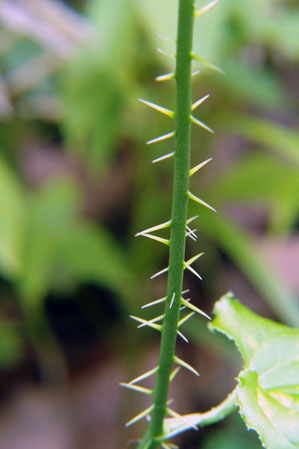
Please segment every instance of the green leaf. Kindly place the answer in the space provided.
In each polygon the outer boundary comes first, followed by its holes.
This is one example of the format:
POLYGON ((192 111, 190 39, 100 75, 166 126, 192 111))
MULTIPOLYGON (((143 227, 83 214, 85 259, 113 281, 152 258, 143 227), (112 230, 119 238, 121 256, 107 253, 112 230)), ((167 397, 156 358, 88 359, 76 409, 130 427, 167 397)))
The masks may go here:
POLYGON ((299 331, 258 316, 234 299, 228 294, 215 304, 215 318, 209 326, 211 330, 215 330, 225 334, 228 338, 233 339, 240 351, 244 360, 244 370, 239 374, 236 401, 240 408, 240 413, 248 427, 257 431, 263 444, 269 449, 292 449, 299 448, 299 331))
POLYGON ((136 27, 130 2, 123 0, 103 0, 99 2, 94 0, 88 2, 89 15, 95 26, 94 44, 91 48, 85 49, 70 62, 63 76, 62 89, 65 111, 63 127, 67 142, 71 149, 81 152, 88 159, 90 169, 99 168, 104 172, 114 156, 117 149, 117 142, 120 137, 122 124, 128 101, 130 92, 134 83, 134 49, 133 40, 135 35, 136 27))
POLYGON ((80 199, 76 186, 72 180, 63 179, 59 180, 56 179, 42 188, 39 192, 33 193, 27 204, 28 212, 28 221, 26 233, 24 263, 19 281, 21 295, 28 307, 35 306, 41 302, 48 291, 52 289, 71 289, 79 283, 93 281, 105 286, 119 294, 129 290, 129 286, 133 283, 127 258, 124 252, 110 234, 100 225, 96 226, 80 217, 80 199))
POLYGON ((0 232, 0 270, 8 277, 14 276, 19 272, 22 262, 22 247, 23 239, 24 217, 25 210, 24 207, 24 198, 21 184, 13 172, 2 157, 0 159, 0 199, 1 209, 0 232))
POLYGON ((1 316, 0 337, 0 366, 5 369, 9 369, 15 366, 22 359, 23 353, 23 345, 22 336, 20 331, 16 323, 7 321, 1 316))

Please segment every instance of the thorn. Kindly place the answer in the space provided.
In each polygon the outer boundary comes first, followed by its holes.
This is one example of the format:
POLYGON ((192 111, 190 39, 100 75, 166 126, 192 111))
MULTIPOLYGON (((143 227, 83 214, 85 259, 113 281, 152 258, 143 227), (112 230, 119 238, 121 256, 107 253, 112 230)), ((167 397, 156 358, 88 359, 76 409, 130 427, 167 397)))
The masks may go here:
POLYGON ((194 201, 206 207, 214 212, 217 212, 214 208, 207 203, 202 200, 193 194, 189 191, 188 193, 188 197, 194 201))
POLYGON ((190 292, 190 289, 188 289, 183 291, 182 290, 182 295, 186 294, 186 293, 190 292))
POLYGON ((213 158, 212 157, 208 159, 203 162, 200 163, 194 167, 189 171, 189 175, 190 177, 203 167, 209 163, 213 158))
POLYGON ((146 237, 153 240, 157 241, 166 245, 169 246, 169 240, 167 239, 162 238, 158 236, 156 236, 151 234, 144 233, 140 234, 141 236, 146 237))
POLYGON ((187 218, 186 224, 189 224, 196 219, 200 217, 197 215, 192 217, 188 219, 187 218))
POLYGON ((200 73, 200 70, 197 70, 195 71, 190 75, 193 77, 200 73))
POLYGON ((162 297, 164 298, 161 298, 157 300, 153 301, 142 306, 141 309, 146 309, 144 308, 150 307, 152 306, 166 301, 167 297, 162 297))
POLYGON ((161 320, 165 317, 165 313, 164 313, 160 315, 159 316, 154 318, 150 320, 145 323, 140 324, 137 328, 138 328, 138 329, 148 325, 148 323, 154 323, 161 320))
POLYGON ((197 119, 192 115, 190 115, 190 118, 192 122, 200 127, 213 134, 215 133, 212 128, 211 128, 207 125, 201 121, 197 119))
POLYGON ((204 252, 202 252, 194 256, 185 262, 186 263, 190 265, 193 263, 197 260, 204 255, 204 252))
POLYGON ((197 239, 197 235, 194 233, 198 230, 196 229, 192 230, 186 223, 186 228, 188 232, 185 234, 188 236, 192 238, 192 239, 196 241, 197 239))
POLYGON ((153 369, 148 371, 145 373, 137 377, 128 383, 132 385, 141 381, 153 375, 158 371, 158 367, 157 367, 153 369))
POLYGON ((172 153, 169 153, 163 156, 157 158, 152 161, 152 163, 156 163, 172 157, 174 156, 175 152, 170 152, 172 153))
POLYGON ((171 138, 175 136, 175 131, 173 131, 171 132, 166 134, 150 140, 145 143, 150 144, 156 143, 170 138, 171 138))
POLYGON ((166 268, 156 273, 149 278, 152 279, 153 279, 167 272, 169 268, 169 267, 166 268))
POLYGON ((163 114, 171 118, 175 117, 174 116, 174 112, 168 109, 156 104, 149 101, 138 98, 138 100, 142 103, 163 114))
POLYGON ((182 298, 181 299, 181 303, 188 308, 197 313, 205 317, 210 320, 212 319, 204 312, 200 309, 193 305, 192 303, 188 302, 182 298))
POLYGON ((144 410, 144 411, 137 415, 132 419, 128 422, 126 423, 125 427, 128 427, 145 417, 146 415, 150 414, 153 409, 154 406, 152 404, 150 407, 144 410))
POLYGON ((171 223, 171 220, 168 221, 163 223, 152 227, 140 232, 136 234, 135 233, 135 237, 141 236, 141 235, 160 230, 164 229, 169 227, 171 223))
POLYGON ((158 32, 158 37, 163 40, 168 41, 174 43, 176 43, 176 39, 171 38, 163 34, 159 33, 158 32))
POLYGON ((211 9, 218 1, 219 0, 213 0, 205 6, 200 9, 194 13, 194 18, 200 17, 201 16, 211 9))
POLYGON ((180 367, 176 367, 172 372, 170 375, 169 380, 169 382, 172 382, 180 370, 180 367))
MULTIPOLYGON (((167 408, 167 413, 171 416, 175 418, 176 418, 180 419, 184 424, 188 423, 188 425, 189 425, 188 421, 184 419, 184 417, 173 410, 169 408, 167 408)), ((195 426, 191 426, 194 430, 198 431, 198 428, 195 426)))
POLYGON ((168 57, 174 58, 175 56, 175 54, 171 54, 165 51, 160 48, 156 48, 157 51, 161 54, 168 57))
POLYGON ((222 69, 215 65, 211 63, 207 60, 204 58, 200 56, 195 54, 192 51, 191 56, 192 58, 197 61, 200 62, 209 68, 213 70, 223 74, 225 73, 222 69))
POLYGON ((187 343, 189 343, 189 341, 182 333, 182 331, 181 333, 178 329, 177 332, 177 334, 187 343))
POLYGON ((187 232, 185 233, 186 237, 192 238, 191 239, 196 242, 197 238, 196 236, 196 238, 191 234, 193 233, 187 232))
POLYGON ((187 369, 193 373, 197 376, 199 376, 199 374, 193 367, 176 356, 174 356, 174 362, 178 364, 187 369))
POLYGON ((170 309, 171 309, 176 295, 177 294, 173 293, 170 304, 170 309))
POLYGON ((149 389, 141 386, 129 384, 130 383, 120 383, 120 386, 130 389, 134 391, 140 392, 148 395, 152 395, 153 391, 149 389))
POLYGON ((201 98, 194 103, 192 104, 191 109, 193 111, 207 99, 208 99, 210 95, 208 93, 207 95, 201 98))
POLYGON ((138 322, 143 323, 149 327, 150 327, 156 330, 161 331, 162 326, 160 325, 155 324, 140 318, 130 315, 130 319, 131 318, 137 321, 138 322))
MULTIPOLYGON (((181 306, 180 308, 180 312, 184 310, 185 308, 186 310, 186 306, 181 306)), ((191 298, 189 298, 185 300, 188 302, 191 301, 191 298)), ((185 298, 180 298, 183 299, 185 298)))
POLYGON ((202 278, 196 271, 196 270, 191 267, 188 263, 184 262, 184 267, 187 269, 197 277, 201 280, 202 280, 202 278))
POLYGON ((158 82, 167 81, 175 78, 175 73, 173 72, 169 72, 171 73, 167 73, 156 77, 155 80, 158 82))
POLYGON ((195 313, 196 312, 190 312, 190 313, 180 320, 179 319, 178 326, 179 327, 191 318, 195 313))

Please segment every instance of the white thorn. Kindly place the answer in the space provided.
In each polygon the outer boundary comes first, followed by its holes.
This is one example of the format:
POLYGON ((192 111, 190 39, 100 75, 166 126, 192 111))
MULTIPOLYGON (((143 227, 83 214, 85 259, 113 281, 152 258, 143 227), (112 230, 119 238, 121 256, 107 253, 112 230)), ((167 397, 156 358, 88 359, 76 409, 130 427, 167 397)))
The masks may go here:
POLYGON ((209 163, 213 158, 212 157, 208 159, 203 162, 200 163, 191 169, 190 168, 189 175, 190 177, 203 167, 209 163))
POLYGON ((197 277, 201 280, 202 280, 202 278, 188 263, 184 262, 184 266, 197 277))
POLYGON ((167 41, 174 43, 176 42, 176 40, 165 35, 161 33, 158 33, 158 36, 159 38, 164 40, 167 41))
POLYGON ((191 312, 188 314, 178 322, 178 327, 179 327, 185 323, 187 321, 193 316, 194 316, 195 312, 193 312, 195 311, 191 312))
POLYGON ((157 163, 169 158, 173 157, 175 153, 176 152, 172 152, 170 153, 169 153, 160 157, 157 158, 152 161, 152 163, 157 163))
POLYGON ((144 327, 144 326, 148 326, 148 323, 154 323, 160 321, 165 317, 165 313, 161 314, 161 315, 150 320, 146 321, 146 323, 143 323, 138 326, 138 329, 144 327))
POLYGON ((149 144, 147 145, 155 143, 171 138, 175 136, 175 131, 173 131, 158 137, 150 140, 145 143, 149 144))
POLYGON ((177 334, 187 343, 189 343, 189 341, 182 333, 182 331, 181 333, 178 329, 177 332, 177 334))
POLYGON ((212 8, 218 1, 219 0, 213 0, 205 6, 200 9, 194 13, 194 17, 196 18, 201 16, 212 8))
POLYGON ((193 367, 176 356, 174 356, 174 362, 178 364, 187 369, 193 373, 197 376, 199 376, 199 374, 193 367))
POLYGON ((170 309, 171 309, 176 295, 177 294, 173 293, 170 304, 170 309))
POLYGON ((169 72, 171 73, 168 73, 161 75, 158 76, 154 79, 158 82, 167 81, 175 78, 175 73, 173 72, 169 72))
POLYGON ((195 71, 190 75, 193 77, 200 73, 200 70, 197 70, 195 71))
POLYGON ((206 207, 214 212, 217 212, 214 208, 207 203, 196 196, 189 191, 188 194, 189 198, 198 203, 206 207))
POLYGON ((156 50, 161 54, 168 57, 173 58, 176 56, 173 54, 168 53, 160 48, 158 47, 156 50))
POLYGON ((158 236, 153 235, 151 234, 143 233, 139 235, 142 235, 140 236, 146 237, 150 239, 154 240, 158 242, 166 245, 169 246, 169 240, 167 239, 162 238, 158 236))
POLYGON ((225 73, 222 69, 215 65, 209 62, 209 61, 202 57, 198 55, 191 52, 191 57, 195 60, 200 62, 201 63, 202 63, 211 69, 218 72, 223 74, 225 73))
POLYGON ((210 95, 208 93, 207 95, 201 98, 194 103, 192 104, 191 109, 193 111, 206 100, 208 99, 210 95))
POLYGON ((192 115, 190 115, 190 118, 192 122, 200 127, 213 134, 215 133, 214 130, 207 125, 201 121, 197 119, 192 115))
POLYGON ((187 218, 186 224, 188 225, 189 224, 196 219, 200 217, 197 215, 192 217, 188 219, 187 218))
POLYGON ((170 375, 169 380, 169 382, 172 382, 180 370, 180 367, 176 367, 170 375))
POLYGON ((135 238, 136 237, 140 236, 144 234, 148 234, 152 232, 164 229, 169 227, 171 223, 171 220, 168 221, 163 223, 152 227, 140 232, 136 234, 135 233, 135 238))
POLYGON ((194 233, 198 230, 196 229, 192 230, 186 223, 186 228, 188 232, 187 235, 191 237, 191 235, 193 236, 195 240, 197 239, 197 235, 194 233))
POLYGON ((142 103, 159 112, 171 118, 175 117, 174 116, 174 112, 168 109, 154 103, 140 98, 137 99, 142 103))
POLYGON ((205 317, 210 320, 212 319, 204 312, 200 309, 193 305, 192 303, 188 302, 182 298, 181 299, 181 303, 185 305, 186 307, 199 314, 205 317))
POLYGON ((143 323, 147 326, 159 331, 161 331, 162 326, 140 318, 130 315, 130 318, 135 320, 136 321, 140 323, 143 323))
POLYGON ((191 265, 193 263, 197 260, 204 255, 204 252, 202 252, 194 256, 188 260, 187 259, 186 263, 191 265))
POLYGON ((143 374, 137 377, 128 383, 132 385, 141 381, 153 375, 158 371, 158 367, 153 368, 155 369, 150 370, 143 374))
POLYGON ((150 414, 154 407, 152 404, 151 406, 139 414, 137 415, 132 419, 128 422, 127 422, 125 426, 128 427, 135 423, 141 419, 145 417, 146 417, 146 415, 150 414))
POLYGON ((153 279, 167 272, 169 268, 169 267, 166 268, 158 272, 153 275, 152 275, 150 279, 153 279))
POLYGON ((120 383, 120 386, 130 389, 137 392, 143 393, 148 395, 152 395, 152 390, 149 389, 141 386, 129 384, 130 383, 120 383))
POLYGON ((142 306, 141 309, 144 309, 158 304, 166 301, 167 297, 162 297, 164 298, 161 298, 157 300, 153 301, 142 306))

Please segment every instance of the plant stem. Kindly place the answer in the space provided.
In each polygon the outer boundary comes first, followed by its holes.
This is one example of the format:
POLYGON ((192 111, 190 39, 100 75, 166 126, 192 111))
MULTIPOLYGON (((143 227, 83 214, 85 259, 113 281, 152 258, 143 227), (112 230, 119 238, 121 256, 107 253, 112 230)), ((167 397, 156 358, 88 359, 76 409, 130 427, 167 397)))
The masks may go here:
POLYGON ((171 421, 176 421, 176 418, 170 418, 168 424, 166 421, 166 426, 169 439, 170 438, 193 427, 199 427, 212 424, 220 421, 233 412, 237 407, 236 398, 238 385, 226 398, 226 399, 216 406, 204 413, 198 413, 190 414, 182 416, 181 424, 172 427, 170 424, 171 421))
POLYGON ((153 396, 153 410, 151 414, 151 421, 148 430, 138 449, 153 449, 160 445, 158 440, 163 434, 163 423, 167 408, 167 403, 169 384, 169 379, 174 359, 174 354, 177 335, 177 327, 182 294, 185 250, 185 228, 187 216, 189 181, 190 157, 191 125, 190 117, 191 111, 191 58, 193 31, 194 0, 179 0, 179 10, 175 77, 176 81, 176 111, 175 115, 176 125, 176 144, 174 160, 174 177, 169 261, 169 268, 167 292, 167 299, 165 309, 165 318, 163 323, 158 368, 153 396), (174 293, 175 298, 171 309, 170 304, 174 293))

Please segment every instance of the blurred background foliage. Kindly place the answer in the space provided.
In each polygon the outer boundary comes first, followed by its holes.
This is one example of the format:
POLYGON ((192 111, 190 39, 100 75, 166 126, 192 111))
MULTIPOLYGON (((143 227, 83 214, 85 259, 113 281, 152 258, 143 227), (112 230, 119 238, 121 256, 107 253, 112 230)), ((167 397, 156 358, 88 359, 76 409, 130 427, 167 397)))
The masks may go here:
MULTIPOLYGON (((154 77, 174 69, 174 59, 155 52, 157 47, 174 54, 177 3, 170 0, 93 0, 64 2, 56 0, 0 0, 0 205, 0 383, 5 416, 0 427, 0 446, 9 449, 35 447, 67 449, 121 448, 139 429, 124 432, 123 423, 142 407, 140 399, 119 391, 118 382, 140 372, 157 357, 158 339, 151 331, 138 335, 127 317, 149 299, 165 295, 166 279, 150 283, 148 276, 167 265, 167 251, 146 240, 132 238, 136 232, 169 219, 171 205, 172 163, 168 161, 152 166, 151 160, 172 150, 172 140, 146 147, 145 141, 172 130, 170 123, 137 103, 136 98, 141 97, 171 108, 175 106, 174 83, 155 83, 154 77), (18 415, 21 409, 28 429, 25 435, 18 415), (52 410, 64 411, 63 425, 52 410), (36 412, 43 425, 36 426, 36 412)), ((299 326, 298 294, 299 238, 299 130, 298 126, 299 8, 297 0, 221 0, 213 10, 196 22, 194 41, 195 52, 224 69, 225 75, 216 74, 197 63, 193 68, 202 70, 194 79, 193 90, 194 100, 210 92, 211 98, 200 110, 200 118, 217 131, 214 137, 194 128, 191 159, 196 163, 213 155, 214 161, 192 180, 192 189, 217 208, 218 214, 212 215, 190 204, 190 214, 198 214, 199 247, 207 254, 198 267, 204 278, 200 284, 187 275, 186 284, 196 301, 210 313, 215 300, 230 288, 250 307, 262 314, 293 326, 299 326)), ((209 336, 202 320, 194 320, 186 330, 194 342, 184 351, 203 374, 199 383, 183 375, 173 392, 183 413, 206 409, 223 398, 232 386, 240 363, 231 346, 216 336, 209 336)), ((259 448, 260 444, 255 436, 240 430, 244 427, 236 415, 215 428, 188 434, 181 440, 181 448, 259 448)), ((187 252, 193 255, 196 247, 188 244, 187 252)))

